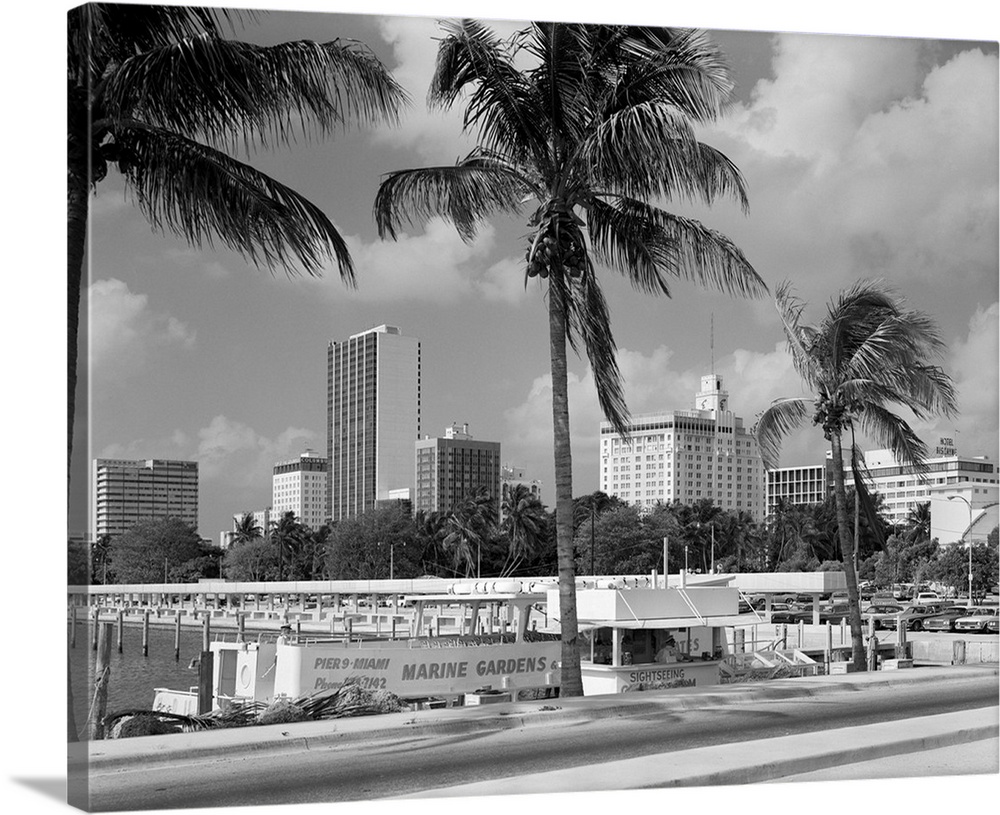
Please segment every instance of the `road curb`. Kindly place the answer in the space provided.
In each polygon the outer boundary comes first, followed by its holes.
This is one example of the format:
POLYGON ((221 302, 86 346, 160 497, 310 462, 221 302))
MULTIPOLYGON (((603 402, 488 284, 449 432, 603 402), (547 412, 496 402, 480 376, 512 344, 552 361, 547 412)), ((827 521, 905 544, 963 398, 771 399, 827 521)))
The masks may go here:
POLYGON ((753 784, 777 780, 799 774, 994 738, 998 736, 997 708, 992 708, 991 722, 984 723, 982 709, 762 740, 712 746, 567 769, 421 791, 398 797, 402 799, 483 796, 491 795, 614 791, 659 788, 753 784), (778 755, 761 762, 759 755, 778 755))
POLYGON ((141 737, 87 743, 73 764, 85 763, 90 771, 140 764, 175 763, 179 761, 225 759, 270 751, 291 751, 347 744, 355 741, 404 740, 426 736, 457 735, 604 719, 647 717, 683 711, 749 704, 755 700, 776 701, 936 681, 946 677, 951 681, 973 680, 988 675, 1000 676, 998 667, 978 667, 915 669, 886 672, 813 677, 634 694, 498 704, 483 708, 457 708, 388 714, 379 716, 227 729, 186 734, 141 737))

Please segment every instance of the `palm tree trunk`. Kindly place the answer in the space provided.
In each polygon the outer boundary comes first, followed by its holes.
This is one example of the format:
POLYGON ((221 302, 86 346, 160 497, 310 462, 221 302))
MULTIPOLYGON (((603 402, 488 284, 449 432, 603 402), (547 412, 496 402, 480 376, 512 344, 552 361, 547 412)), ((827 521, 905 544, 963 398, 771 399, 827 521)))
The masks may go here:
POLYGON ((68 213, 67 314, 67 416, 68 425, 67 484, 69 488, 69 467, 72 457, 77 377, 79 319, 85 249, 89 194, 86 176, 72 167, 68 175, 68 213))
POLYGON ((582 696, 583 692, 578 643, 578 629, 575 584, 575 568, 573 552, 573 517, 572 468, 567 373, 565 316, 562 303, 549 287, 549 329, 551 370, 556 504, 556 540, 560 612, 561 644, 561 682, 560 695, 564 697, 582 696))
POLYGON ((842 445, 839 431, 833 431, 831 435, 835 502, 842 558, 847 584, 852 645, 852 660, 857 671, 865 671, 867 667, 865 653, 858 587, 854 564, 853 539, 850 528, 847 506, 845 480, 843 470, 842 445))
MULTIPOLYGON (((77 376, 79 317, 85 250, 89 192, 86 175, 78 172, 71 166, 68 176, 67 224, 68 228, 67 265, 67 508, 69 508, 73 438, 77 376)), ((78 741, 73 704, 72 685, 67 681, 68 725, 68 741, 73 742, 78 741)), ((91 555, 88 555, 88 574, 92 573, 91 555)))

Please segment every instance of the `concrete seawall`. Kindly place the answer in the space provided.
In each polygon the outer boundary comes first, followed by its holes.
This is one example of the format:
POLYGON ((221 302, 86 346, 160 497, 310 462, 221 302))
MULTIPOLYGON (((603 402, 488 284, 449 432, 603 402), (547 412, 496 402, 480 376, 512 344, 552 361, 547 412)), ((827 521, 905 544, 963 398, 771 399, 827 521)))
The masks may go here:
POLYGON ((988 641, 976 640, 910 640, 914 662, 948 664, 997 664, 1000 659, 1000 641, 995 637, 988 641))

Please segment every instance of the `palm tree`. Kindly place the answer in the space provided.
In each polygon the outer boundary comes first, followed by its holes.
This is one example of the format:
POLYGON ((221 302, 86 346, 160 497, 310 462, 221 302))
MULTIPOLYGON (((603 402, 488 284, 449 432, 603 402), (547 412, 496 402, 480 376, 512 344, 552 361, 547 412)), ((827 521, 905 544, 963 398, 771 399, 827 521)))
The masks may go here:
POLYGON ((747 553, 754 550, 756 524, 751 513, 745 510, 721 511, 716 524, 716 544, 719 556, 731 556, 733 567, 736 572, 742 572, 747 553))
POLYGON ((459 504, 447 517, 445 528, 446 532, 442 542, 444 550, 451 553, 456 572, 464 568, 464 573, 467 578, 475 571, 478 578, 481 548, 495 525, 495 512, 493 499, 485 489, 480 487, 476 489, 459 504), (474 559, 473 555, 473 545, 477 551, 474 559))
POLYGON ((783 561, 788 559, 804 544, 813 550, 818 532, 810 509, 791 504, 786 498, 779 498, 769 519, 769 530, 772 543, 773 565, 776 566, 783 561))
POLYGON ((513 574, 525 559, 533 555, 539 540, 545 535, 546 515, 544 507, 539 499, 526 484, 516 483, 506 489, 502 507, 503 520, 500 529, 506 534, 508 542, 508 553, 500 573, 501 577, 513 574))
POLYGON ((920 502, 909 510, 905 523, 906 529, 904 536, 908 542, 913 543, 923 540, 929 540, 931 536, 931 521, 930 502, 920 502))
POLYGON ((296 517, 294 511, 285 511, 277 522, 271 522, 270 539, 277 548, 278 556, 278 582, 282 581, 284 577, 284 556, 287 551, 290 559, 295 557, 301 549, 306 540, 308 534, 307 530, 296 517))
POLYGON ((421 558, 422 570, 424 574, 439 574, 441 570, 442 541, 447 534, 447 513, 436 511, 417 510, 414 519, 417 540, 421 546, 421 558))
MULTIPOLYGON (((899 404, 920 419, 936 414, 955 415, 956 399, 950 377, 928 361, 945 347, 930 316, 906 309, 902 301, 880 281, 859 281, 829 304, 827 316, 817 327, 802 324, 803 303, 793 296, 788 282, 781 285, 776 294, 776 303, 794 366, 813 396, 777 399, 760 417, 755 431, 766 467, 777 466, 781 439, 808 416, 821 427, 832 448, 834 489, 841 552, 849 596, 853 659, 857 671, 866 669, 858 589, 844 473, 842 435, 857 429, 891 450, 900 463, 925 471, 926 448, 907 423, 888 408, 899 404)), ((861 473, 853 469, 857 501, 863 498, 861 473)))
POLYGON ((234 546, 252 541, 263 537, 263 530, 256 520, 254 514, 249 512, 243 514, 235 524, 234 529, 232 543, 234 546))
POLYGON ((72 458, 79 316, 90 193, 115 164, 134 200, 155 229, 175 233, 197 247, 216 238, 257 265, 318 275, 328 259, 334 260, 345 283, 354 284, 354 269, 345 243, 325 213, 295 191, 223 151, 292 143, 300 133, 329 134, 351 123, 394 121, 406 95, 375 57, 360 44, 346 41, 285 43, 267 47, 223 39, 223 28, 255 14, 198 8, 97 3, 71 9, 68 20, 68 460, 72 458))
POLYGON ((603 413, 619 433, 628 437, 628 416, 607 305, 596 274, 597 263, 617 271, 643 292, 669 295, 671 278, 694 280, 735 294, 758 295, 767 289, 738 248, 722 234, 646 203, 653 198, 693 199, 709 203, 728 194, 747 207, 743 178, 724 155, 697 140, 692 125, 717 118, 733 87, 720 53, 700 31, 629 26, 535 23, 506 41, 475 20, 445 22, 429 102, 447 109, 465 99, 464 130, 478 132, 478 147, 455 165, 392 172, 382 181, 374 206, 379 235, 394 238, 404 223, 440 215, 452 221, 464 239, 472 239, 480 222, 495 214, 516 214, 531 200, 534 207, 528 218, 525 282, 537 279, 547 299, 552 400, 561 639, 561 695, 581 695, 573 542, 573 504, 566 345, 586 350, 603 413))
POLYGON ((590 572, 593 576, 595 569, 596 533, 596 521, 605 511, 622 505, 621 500, 616 496, 609 496, 601 490, 596 492, 574 499, 573 505, 574 537, 583 523, 588 523, 590 534, 589 540, 590 562, 590 572))
POLYGON ((92 545, 91 554, 92 561, 91 582, 96 583, 107 584, 108 580, 108 564, 110 557, 112 538, 108 533, 97 537, 92 545))

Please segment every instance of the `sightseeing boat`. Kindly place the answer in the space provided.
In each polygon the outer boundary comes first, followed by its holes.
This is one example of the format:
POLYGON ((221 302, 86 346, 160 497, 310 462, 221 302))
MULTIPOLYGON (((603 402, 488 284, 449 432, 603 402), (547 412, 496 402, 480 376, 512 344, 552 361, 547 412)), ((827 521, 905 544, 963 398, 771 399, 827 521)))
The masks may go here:
MULTIPOLYGON (((288 629, 275 639, 212 643, 212 706, 219 709, 240 701, 267 704, 282 698, 296 698, 354 682, 370 690, 386 690, 418 705, 445 706, 545 698, 557 695, 560 681, 559 594, 555 580, 496 580, 456 583, 444 594, 406 596, 403 603, 413 607, 414 630, 401 639, 354 632, 351 636, 293 636, 288 629), (454 609, 459 633, 427 632, 426 606, 454 609)), ((740 593, 727 576, 705 576, 692 585, 683 573, 675 585, 653 575, 647 577, 578 579, 577 600, 584 695, 719 684, 723 680, 720 666, 731 651, 726 628, 761 622, 759 614, 738 614, 740 593)), ((198 712, 198 688, 180 691, 158 688, 153 708, 187 714, 198 712)))

